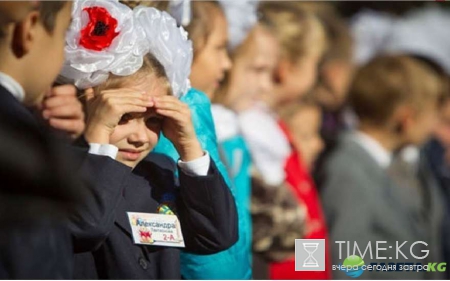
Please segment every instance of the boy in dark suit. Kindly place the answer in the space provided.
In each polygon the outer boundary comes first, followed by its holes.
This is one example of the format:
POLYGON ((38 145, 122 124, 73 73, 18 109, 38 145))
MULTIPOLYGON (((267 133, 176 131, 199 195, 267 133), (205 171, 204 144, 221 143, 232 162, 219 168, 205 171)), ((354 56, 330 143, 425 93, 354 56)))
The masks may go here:
MULTIPOLYGON (((409 144, 420 145, 430 134, 435 122, 435 112, 438 99, 442 92, 442 82, 438 74, 425 64, 415 59, 404 56, 386 56, 376 58, 358 71, 350 91, 350 101, 360 120, 358 131, 342 136, 337 148, 325 162, 325 176, 322 197, 329 227, 333 256, 333 264, 342 264, 348 255, 364 255, 363 259, 366 265, 372 262, 380 263, 417 262, 425 264, 432 261, 441 261, 440 248, 435 246, 440 244, 440 231, 430 231, 430 229, 439 230, 441 221, 436 216, 443 216, 439 206, 425 203, 427 214, 434 214, 434 219, 430 220, 418 213, 413 212, 410 207, 412 201, 408 194, 389 177, 392 155, 401 148, 409 144), (401 249, 406 256, 398 254, 396 242, 402 243, 408 241, 401 249), (412 244, 417 241, 422 241, 428 244, 419 243, 414 246, 414 257, 409 250, 412 244), (364 254, 369 242, 373 252, 368 251, 364 254), (339 241, 350 243, 348 254, 346 245, 339 241), (356 243, 361 252, 354 251, 356 243), (382 241, 380 246, 376 241, 382 241), (428 249, 430 254, 425 254, 428 249)), ((368 279, 419 279, 439 277, 439 273, 431 273, 411 271, 366 271, 362 274, 368 279)), ((429 202, 438 195, 434 190, 429 190, 429 194, 423 195, 421 199, 429 202)), ((345 271, 334 272, 334 278, 349 278, 345 271)))
POLYGON ((1 125, 0 176, 2 180, 0 195, 2 209, 0 213, 1 237, 0 278, 66 278, 71 276, 71 264, 72 248, 69 234, 61 222, 67 210, 63 205, 76 201, 76 191, 70 188, 63 189, 61 175, 51 168, 52 163, 47 164, 55 159, 47 146, 46 135, 42 133, 36 121, 25 106, 33 106, 42 100, 42 94, 52 83, 62 63, 62 54, 65 30, 69 24, 71 5, 67 3, 40 3, 28 1, 22 2, 9 1, 1 3, 0 72, 0 121, 1 125), (55 52, 57 60, 50 60, 55 52), (43 71, 37 71, 36 66, 41 66, 43 71), (54 20, 47 20, 50 15, 54 20))
POLYGON ((79 252, 92 250, 107 234, 102 225, 113 219, 112 213, 121 193, 120 185, 131 170, 108 157, 88 154, 86 148, 72 149, 70 155, 36 119, 27 108, 42 105, 44 94, 51 86, 62 65, 66 30, 70 23, 72 3, 68 1, 50 2, 26 1, 22 2, 6 1, 0 3, 0 146, 0 225, 0 279, 61 279, 72 278, 73 270, 73 251, 79 252))

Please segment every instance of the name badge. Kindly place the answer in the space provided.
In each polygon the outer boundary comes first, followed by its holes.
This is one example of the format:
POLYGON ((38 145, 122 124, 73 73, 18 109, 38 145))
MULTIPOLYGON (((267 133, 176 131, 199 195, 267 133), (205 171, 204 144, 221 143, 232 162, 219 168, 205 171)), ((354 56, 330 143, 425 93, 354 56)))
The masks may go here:
POLYGON ((147 213, 143 213, 127 212, 127 213, 132 230, 134 242, 136 244, 173 247, 185 247, 180 224, 176 215, 170 215, 147 213))

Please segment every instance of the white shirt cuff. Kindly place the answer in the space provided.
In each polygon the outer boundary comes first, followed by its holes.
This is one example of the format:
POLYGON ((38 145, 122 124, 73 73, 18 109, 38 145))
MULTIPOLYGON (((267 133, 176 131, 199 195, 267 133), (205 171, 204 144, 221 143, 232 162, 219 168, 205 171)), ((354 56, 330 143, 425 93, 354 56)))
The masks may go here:
POLYGON ((210 165, 210 158, 209 154, 206 150, 204 156, 201 157, 194 160, 185 162, 181 160, 178 160, 178 166, 187 174, 194 176, 207 176, 210 165))
POLYGON ((118 153, 118 149, 116 146, 109 144, 89 143, 90 147, 88 153, 96 155, 107 156, 108 156, 115 160, 118 153))

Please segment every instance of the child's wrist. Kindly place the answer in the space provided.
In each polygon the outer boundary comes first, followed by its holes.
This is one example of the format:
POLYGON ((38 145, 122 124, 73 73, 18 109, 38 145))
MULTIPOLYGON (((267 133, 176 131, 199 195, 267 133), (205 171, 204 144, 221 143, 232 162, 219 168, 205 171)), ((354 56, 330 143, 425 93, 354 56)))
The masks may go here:
POLYGON ((88 127, 86 130, 84 135, 87 142, 90 143, 109 144, 109 141, 110 133, 104 130, 94 127, 88 127))
POLYGON ((196 140, 191 143, 183 144, 185 145, 176 146, 176 148, 180 156, 180 159, 185 162, 192 161, 196 159, 200 158, 204 156, 204 152, 198 140, 196 140))

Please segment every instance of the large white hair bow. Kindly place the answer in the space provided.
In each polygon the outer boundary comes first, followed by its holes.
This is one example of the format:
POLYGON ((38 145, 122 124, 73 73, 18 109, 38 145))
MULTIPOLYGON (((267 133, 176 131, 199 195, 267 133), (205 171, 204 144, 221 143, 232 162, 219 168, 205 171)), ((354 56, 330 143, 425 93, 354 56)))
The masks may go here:
POLYGON ((173 93, 178 97, 186 93, 190 86, 189 77, 193 54, 192 43, 188 39, 186 33, 182 27, 178 28, 174 19, 166 13, 153 8, 139 6, 133 10, 115 0, 76 0, 72 12, 73 20, 66 37, 66 45, 65 49, 66 59, 60 76, 73 82, 78 88, 83 89, 96 86, 106 81, 110 73, 121 76, 127 76, 135 73, 143 66, 143 57, 148 53, 152 53, 164 67, 172 88, 173 93))
POLYGON ((228 46, 230 50, 234 50, 238 46, 243 43, 246 38, 251 30, 257 22, 257 14, 258 0, 219 0, 219 4, 220 3, 225 13, 228 24, 228 29, 229 39, 228 46))

